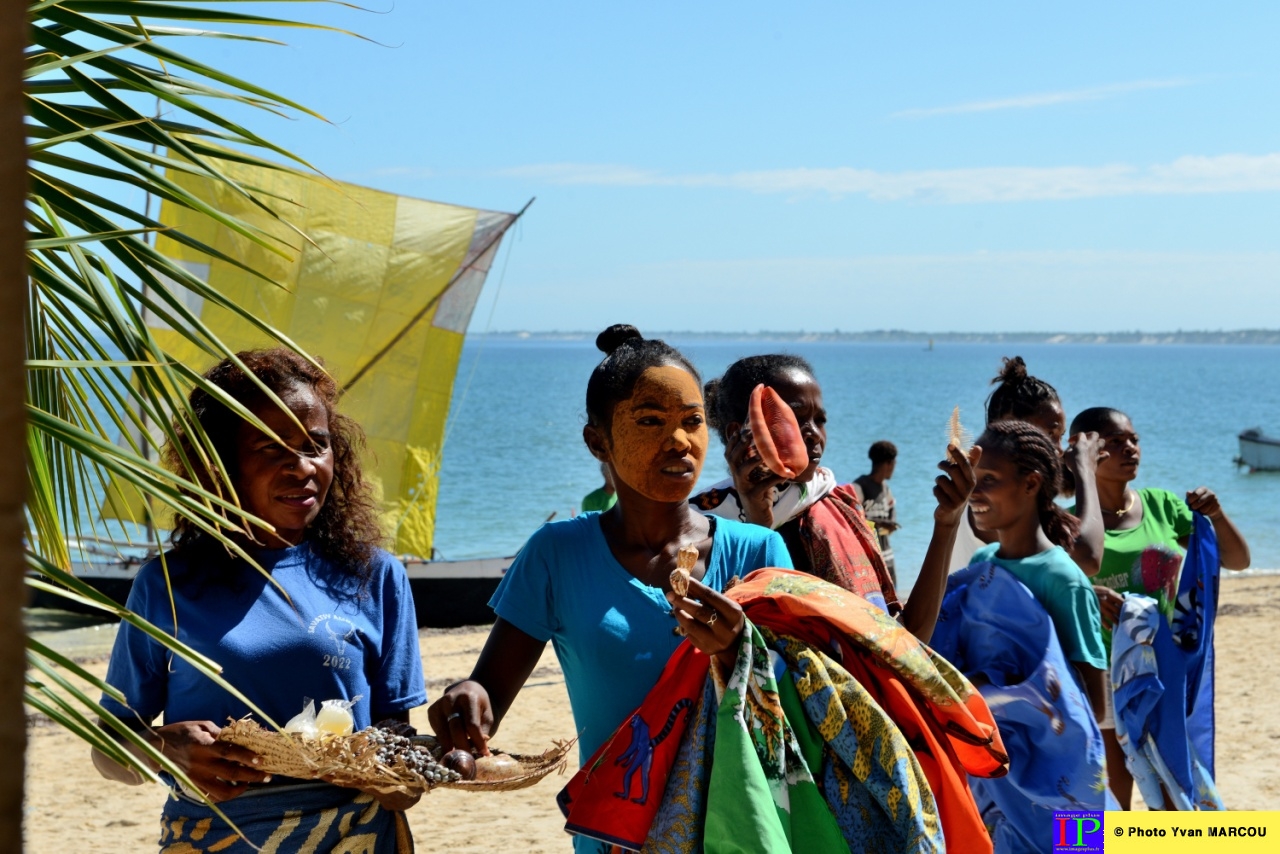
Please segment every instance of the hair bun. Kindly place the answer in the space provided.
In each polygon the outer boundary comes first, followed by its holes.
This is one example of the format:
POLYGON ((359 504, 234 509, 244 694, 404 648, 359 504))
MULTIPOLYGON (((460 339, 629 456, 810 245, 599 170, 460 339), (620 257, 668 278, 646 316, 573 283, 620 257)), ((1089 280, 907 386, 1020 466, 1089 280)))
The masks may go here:
POLYGON ((595 342, 598 349, 607 355, 611 354, 624 344, 630 341, 641 341, 645 339, 637 328, 629 324, 614 324, 603 331, 598 335, 595 342))
POLYGON ((992 380, 992 384, 998 383, 1016 384, 1026 379, 1028 375, 1026 363, 1020 355, 1012 357, 1004 357, 1002 361, 1002 367, 996 378, 992 380))

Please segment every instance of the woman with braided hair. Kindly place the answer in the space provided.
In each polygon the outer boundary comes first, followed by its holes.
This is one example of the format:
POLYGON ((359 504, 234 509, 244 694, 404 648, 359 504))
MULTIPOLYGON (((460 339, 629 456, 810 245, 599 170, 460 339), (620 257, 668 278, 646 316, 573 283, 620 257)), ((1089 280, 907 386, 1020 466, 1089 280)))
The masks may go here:
POLYGON ((1050 616, 1066 659, 1076 667, 1097 720, 1103 719, 1108 665, 1101 637, 1099 605, 1089 580, 1063 547, 1077 540, 1080 521, 1055 503, 1061 487, 1062 468, 1057 447, 1041 429, 1024 421, 997 421, 989 425, 976 444, 982 449, 975 471, 976 482, 968 505, 978 530, 994 534, 998 540, 976 551, 971 563, 992 562, 1008 571, 1026 586, 1050 616))
POLYGON ((1000 779, 970 779, 974 796, 998 854, 1051 850, 1053 812, 1057 810, 1101 810, 1114 801, 1106 795, 1106 756, 1098 723, 1103 715, 1107 666, 1097 621, 1099 609, 1089 580, 1063 547, 1077 538, 1079 521, 1056 504, 1063 472, 1057 445, 1039 428, 1021 420, 996 420, 978 438, 980 450, 970 508, 978 528, 998 540, 977 550, 969 567, 951 575, 933 647, 976 684, 989 705, 1010 758, 1010 774, 1000 779))
MULTIPOLYGON (((1073 541, 1063 544, 1066 551, 1088 576, 1093 577, 1098 571, 1102 562, 1104 530, 1097 494, 1096 468, 1106 453, 1096 431, 1072 431, 1067 448, 1060 452, 1063 468, 1064 495, 1074 494, 1076 501, 1073 512, 1081 522, 1073 541)), ((987 425, 1004 420, 1023 421, 1041 429, 1050 439, 1055 448, 1060 448, 1065 431, 1065 415, 1058 392, 1051 384, 1028 373, 1026 364, 1021 356, 1003 357, 1001 370, 990 383, 996 386, 986 401, 986 421, 987 425)), ((966 565, 970 556, 985 543, 991 541, 976 526, 971 514, 966 514, 967 524, 961 524, 951 564, 953 570, 966 565)))

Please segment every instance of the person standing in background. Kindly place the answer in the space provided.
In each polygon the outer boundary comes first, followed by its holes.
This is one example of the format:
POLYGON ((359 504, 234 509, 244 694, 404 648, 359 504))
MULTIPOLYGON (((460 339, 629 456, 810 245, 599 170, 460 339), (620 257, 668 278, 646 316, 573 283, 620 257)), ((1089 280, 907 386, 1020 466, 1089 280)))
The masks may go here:
POLYGON ((585 513, 595 511, 604 512, 612 508, 617 501, 617 497, 613 482, 607 466, 602 463, 600 469, 603 479, 603 485, 585 496, 581 502, 581 511, 585 513))
POLYGON ((893 475, 896 465, 897 447, 885 439, 872 444, 868 453, 872 466, 870 473, 861 476, 853 482, 853 488, 862 504, 866 519, 874 524, 880 550, 888 572, 895 585, 897 581, 894 555, 890 542, 890 535, 900 528, 897 519, 895 500, 888 483, 893 475))

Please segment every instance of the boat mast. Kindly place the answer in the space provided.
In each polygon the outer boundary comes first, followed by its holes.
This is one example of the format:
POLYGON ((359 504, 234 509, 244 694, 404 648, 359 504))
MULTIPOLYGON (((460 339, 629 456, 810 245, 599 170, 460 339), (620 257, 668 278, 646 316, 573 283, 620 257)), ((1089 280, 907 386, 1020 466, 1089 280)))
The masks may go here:
POLYGON ((524 206, 475 253, 469 263, 460 266, 445 286, 422 307, 387 343, 353 374, 339 393, 344 395, 396 346, 437 304, 461 277, 468 271, 497 243, 504 237, 506 233, 523 215, 537 198, 533 196, 524 206))

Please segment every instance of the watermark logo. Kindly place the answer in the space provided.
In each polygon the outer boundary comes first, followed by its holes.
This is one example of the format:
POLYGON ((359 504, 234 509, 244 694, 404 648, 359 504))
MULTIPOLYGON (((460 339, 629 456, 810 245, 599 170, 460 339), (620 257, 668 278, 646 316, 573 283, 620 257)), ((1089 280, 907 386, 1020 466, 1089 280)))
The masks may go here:
POLYGON ((1104 850, 1104 813, 1100 811, 1054 811, 1053 816, 1053 852, 1080 852, 1080 854, 1101 854, 1104 850))

